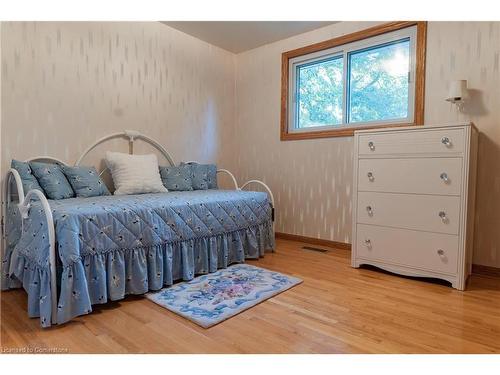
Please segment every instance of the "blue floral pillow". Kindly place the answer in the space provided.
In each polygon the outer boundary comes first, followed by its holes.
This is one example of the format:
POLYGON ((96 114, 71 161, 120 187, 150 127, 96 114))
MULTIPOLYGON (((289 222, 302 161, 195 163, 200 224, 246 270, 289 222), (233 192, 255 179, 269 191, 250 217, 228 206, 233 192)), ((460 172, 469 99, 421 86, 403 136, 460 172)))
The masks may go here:
POLYGON ((70 198, 74 197, 75 194, 70 184, 63 173, 60 165, 56 164, 37 162, 30 162, 30 166, 40 185, 43 189, 47 197, 54 200, 70 198))
POLYGON ((198 190, 217 189, 217 181, 216 176, 217 170, 216 165, 212 164, 205 164, 191 163, 187 164, 182 162, 181 165, 190 165, 192 173, 192 185, 194 190, 198 190))
POLYGON ((29 163, 15 160, 11 160, 11 168, 15 169, 20 175, 23 187, 24 193, 26 195, 28 191, 33 189, 37 189, 44 193, 44 192, 38 181, 34 175, 30 167, 29 163))
POLYGON ((208 189, 216 189, 218 188, 217 181, 217 168, 215 164, 208 164, 206 165, 207 171, 207 179, 208 189))
POLYGON ((68 166, 60 166, 72 187, 77 197, 83 197, 106 196, 111 195, 108 189, 94 167, 76 166, 72 167, 68 166))
POLYGON ((193 191, 192 180, 192 175, 191 166, 186 164, 178 166, 172 166, 160 167, 160 172, 163 184, 169 191, 193 191))

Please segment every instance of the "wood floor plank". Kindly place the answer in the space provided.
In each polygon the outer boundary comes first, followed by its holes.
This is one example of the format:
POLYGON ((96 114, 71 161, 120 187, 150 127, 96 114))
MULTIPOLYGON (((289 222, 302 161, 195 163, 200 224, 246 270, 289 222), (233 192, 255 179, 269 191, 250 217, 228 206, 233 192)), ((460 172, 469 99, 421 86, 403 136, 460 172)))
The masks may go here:
POLYGON ((446 285, 393 275, 373 268, 355 269, 350 267, 350 251, 331 249, 325 253, 302 250, 303 243, 278 239, 276 251, 257 261, 248 261, 254 265, 302 278, 303 283, 209 329, 204 329, 140 296, 132 296, 120 301, 94 307, 94 313, 77 318, 70 323, 45 329, 40 329, 38 319, 28 319, 26 309, 26 293, 20 289, 1 293, 0 340, 3 351, 29 347, 44 350, 55 348, 72 353, 500 353, 500 279, 473 275, 465 292, 455 290, 446 285))

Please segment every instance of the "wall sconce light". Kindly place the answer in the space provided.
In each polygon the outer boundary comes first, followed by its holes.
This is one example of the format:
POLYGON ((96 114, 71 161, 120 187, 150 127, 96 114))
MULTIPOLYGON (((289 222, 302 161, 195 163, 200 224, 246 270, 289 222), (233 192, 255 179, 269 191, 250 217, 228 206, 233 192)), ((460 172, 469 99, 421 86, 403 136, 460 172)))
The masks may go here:
POLYGON ((462 111, 465 102, 469 97, 467 86, 467 80, 455 80, 450 82, 449 90, 448 92, 448 96, 446 100, 458 106, 459 111, 462 111))

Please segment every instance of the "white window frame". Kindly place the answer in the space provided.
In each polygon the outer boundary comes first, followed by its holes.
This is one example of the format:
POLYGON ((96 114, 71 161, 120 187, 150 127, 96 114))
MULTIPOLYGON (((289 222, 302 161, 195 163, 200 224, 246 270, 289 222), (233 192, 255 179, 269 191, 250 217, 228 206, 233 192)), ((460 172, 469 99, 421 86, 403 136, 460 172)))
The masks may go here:
POLYGON ((323 50, 304 55, 298 56, 290 59, 289 63, 288 112, 288 133, 294 133, 311 132, 338 129, 371 127, 379 125, 384 125, 412 123, 415 117, 415 94, 417 25, 401 29, 323 50), (347 96, 348 94, 348 62, 349 54, 380 45, 393 42, 409 38, 410 49, 409 54, 409 62, 410 70, 408 76, 409 84, 408 107, 408 116, 404 118, 364 122, 347 122, 348 110, 347 96), (299 66, 333 58, 337 56, 343 56, 343 88, 342 111, 342 123, 329 125, 300 128, 296 126, 298 117, 297 108, 297 94, 298 90, 297 81, 297 69, 299 66))

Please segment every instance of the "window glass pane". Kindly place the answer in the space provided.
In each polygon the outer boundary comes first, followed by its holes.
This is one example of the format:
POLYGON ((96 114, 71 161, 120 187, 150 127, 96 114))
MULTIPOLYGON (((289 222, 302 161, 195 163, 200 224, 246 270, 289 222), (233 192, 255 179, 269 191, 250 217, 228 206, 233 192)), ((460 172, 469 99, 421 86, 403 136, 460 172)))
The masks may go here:
POLYGON ((364 122, 407 118, 408 114, 408 101, 409 91, 408 74, 410 67, 410 61, 409 57, 410 47, 409 38, 389 44, 374 47, 349 54, 349 95, 348 112, 349 122, 364 122))
POLYGON ((337 125, 342 123, 343 73, 343 59, 341 55, 332 59, 301 65, 297 67, 297 117, 296 128, 302 128, 330 125, 337 125))

